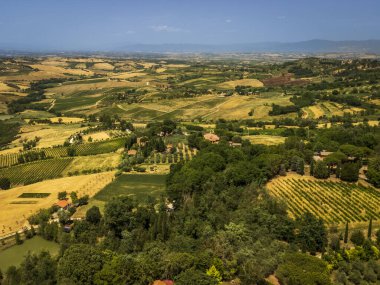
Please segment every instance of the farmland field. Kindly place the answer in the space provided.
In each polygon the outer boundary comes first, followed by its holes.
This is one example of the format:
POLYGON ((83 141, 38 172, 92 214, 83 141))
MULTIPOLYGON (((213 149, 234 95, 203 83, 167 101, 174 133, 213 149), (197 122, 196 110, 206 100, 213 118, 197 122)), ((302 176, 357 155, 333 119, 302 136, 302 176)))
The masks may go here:
POLYGON ((375 220, 380 219, 380 191, 374 188, 361 185, 347 183, 339 181, 328 181, 319 180, 309 177, 302 177, 298 175, 291 175, 287 177, 276 178, 267 185, 268 190, 271 195, 282 200, 287 204, 289 215, 295 218, 308 211, 323 219, 326 223, 333 224, 331 223, 362 222, 367 221, 371 218, 375 220))
POLYGON ((31 239, 27 240, 21 245, 14 246, 5 250, 0 251, 0 269, 4 273, 9 266, 18 266, 24 260, 24 256, 29 252, 32 254, 37 254, 42 251, 48 251, 53 256, 58 255, 59 249, 59 244, 51 241, 48 241, 38 236, 36 236, 31 239))
POLYGON ((241 138, 249 140, 252 144, 274 145, 277 145, 285 142, 285 137, 280 136, 268 135, 251 135, 247 136, 244 136, 241 138))
MULTIPOLYGON (((214 120, 219 118, 230 119, 246 119, 250 118, 255 119, 270 119, 268 113, 271 109, 271 104, 275 103, 279 105, 290 105, 289 96, 282 96, 277 93, 268 93, 268 94, 249 96, 238 96, 222 97, 214 95, 205 95, 193 98, 162 100, 153 103, 123 104, 117 106, 123 111, 120 115, 127 119, 139 120, 168 119, 175 119, 190 120, 196 118, 202 118, 206 120, 214 120), (247 114, 253 109, 254 111, 252 118, 247 114)), ((296 116, 292 114, 290 116, 296 116)))
POLYGON ((91 197, 106 185, 112 181, 114 177, 114 172, 106 172, 96 174, 84 175, 62 178, 44 181, 29 185, 16 187, 6 191, 0 191, 0 237, 16 230, 20 230, 26 223, 26 218, 43 208, 48 208, 57 202, 57 196, 58 192, 66 191, 69 193, 73 191, 77 192, 78 196, 88 195, 91 197), (27 196, 36 195, 42 193, 41 195, 46 197, 34 198, 28 198, 22 197, 28 192, 27 196), (51 195, 46 196, 47 192, 51 195), (26 199, 28 203, 25 203, 26 199))
POLYGON ((112 154, 106 153, 108 154, 102 154, 90 156, 82 156, 74 157, 72 161, 68 167, 64 170, 62 174, 65 175, 72 173, 78 172, 80 173, 85 170, 103 170, 112 169, 117 167, 120 161, 120 155, 116 153, 110 153, 112 154))
POLYGON ((0 177, 4 177, 9 179, 11 183, 12 187, 19 185, 29 184, 48 179, 56 178, 61 176, 66 167, 72 162, 73 158, 58 158, 56 159, 51 159, 28 163, 7 168, 1 169, 0 172, 0 177))
POLYGON ((102 201, 110 201, 113 197, 117 197, 121 195, 125 195, 133 197, 142 202, 148 195, 153 197, 158 198, 165 188, 165 183, 166 175, 134 174, 125 174, 116 178, 113 183, 108 185, 94 196, 94 199, 102 201))
POLYGON ((148 196, 158 199, 165 189, 166 175, 156 174, 123 174, 115 179, 112 183, 108 184, 105 188, 98 192, 94 197, 90 199, 89 204, 80 208, 74 215, 74 218, 83 217, 88 209, 93 206, 98 206, 103 211, 105 203, 116 197, 123 195, 128 196, 132 198, 136 198, 138 202, 144 203, 148 196))

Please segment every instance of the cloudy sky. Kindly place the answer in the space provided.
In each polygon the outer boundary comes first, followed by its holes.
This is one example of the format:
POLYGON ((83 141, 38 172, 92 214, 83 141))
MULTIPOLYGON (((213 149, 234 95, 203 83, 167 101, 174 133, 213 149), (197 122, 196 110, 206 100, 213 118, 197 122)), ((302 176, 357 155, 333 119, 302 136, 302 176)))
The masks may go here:
POLYGON ((380 39, 380 1, 376 0, 227 0, 91 0, 0 0, 0 46, 15 46, 28 48, 63 49, 77 50, 82 49, 113 49, 127 44, 140 43, 159 44, 170 43, 225 44, 275 41, 288 42, 316 39, 341 40, 380 39))

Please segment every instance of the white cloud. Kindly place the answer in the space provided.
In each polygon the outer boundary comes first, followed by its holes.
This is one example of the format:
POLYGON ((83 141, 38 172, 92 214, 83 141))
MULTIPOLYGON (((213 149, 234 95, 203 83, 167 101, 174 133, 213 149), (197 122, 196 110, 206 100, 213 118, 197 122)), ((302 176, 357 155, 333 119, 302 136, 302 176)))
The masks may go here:
POLYGON ((227 23, 231 23, 233 21, 230 19, 226 19, 225 22, 227 23))
POLYGON ((126 33, 124 34, 130 34, 128 35, 132 34, 135 34, 136 32, 132 30, 128 30, 124 32, 126 33))
POLYGON ((179 28, 174 27, 166 25, 154 25, 156 26, 151 26, 151 30, 152 29, 157 32, 178 32, 182 30, 179 28))

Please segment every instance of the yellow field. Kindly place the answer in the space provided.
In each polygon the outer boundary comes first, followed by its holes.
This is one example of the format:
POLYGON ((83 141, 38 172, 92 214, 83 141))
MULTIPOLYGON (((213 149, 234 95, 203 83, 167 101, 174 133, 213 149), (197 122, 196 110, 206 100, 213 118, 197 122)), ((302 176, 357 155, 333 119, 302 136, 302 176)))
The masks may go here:
POLYGON ((256 79, 241 79, 239 80, 229 81, 218 84, 219 87, 224 88, 235 88, 235 87, 240 85, 241 86, 260 87, 262 87, 264 86, 262 82, 256 79))
POLYGON ((66 191, 69 193, 73 191, 77 192, 79 197, 84 195, 88 195, 91 197, 103 188, 114 179, 114 172, 106 172, 95 174, 69 177, 46 181, 41 182, 25 186, 13 188, 10 190, 4 191, 0 191, 0 236, 6 235, 12 232, 22 229, 27 223, 27 218, 31 215, 35 213, 40 209, 49 207, 58 201, 57 196, 58 192, 66 191), (47 198, 17 198, 23 193, 52 193, 47 198), (14 203, 21 203, 24 201, 32 201, 36 204, 11 204, 14 203))
POLYGON ((345 112, 346 113, 351 113, 351 114, 362 111, 363 110, 362 108, 352 107, 346 107, 341 104, 330 102, 325 102, 321 103, 317 103, 316 105, 305 107, 303 109, 304 113, 303 114, 303 118, 318 118, 323 116, 330 117, 334 115, 337 116, 343 116, 345 112))
POLYGON ((108 63, 95 63, 92 67, 92 69, 103 70, 113 70, 114 68, 114 66, 108 63))
POLYGON ((121 81, 109 80, 111 81, 100 82, 96 82, 89 84, 69 84, 63 85, 56 87, 47 89, 46 92, 51 94, 52 93, 60 95, 68 95, 77 92, 82 91, 95 90, 99 90, 99 92, 98 96, 101 96, 102 89, 112 88, 119 87, 133 87, 144 86, 144 84, 140 82, 121 81))
POLYGON ((127 79, 140 76, 145 76, 146 74, 147 73, 139 72, 126 72, 124 73, 119 73, 111 76, 110 78, 119 79, 127 79))
MULTIPOLYGON (((268 112, 272 109, 271 104, 274 103, 281 105, 289 105, 289 96, 279 96, 275 97, 267 98, 256 96, 255 97, 249 96, 230 96, 225 99, 222 103, 212 108, 208 109, 206 114, 203 115, 203 118, 209 119, 213 119, 222 118, 230 120, 237 119, 246 119, 250 118, 255 119, 260 119, 264 120, 274 118, 269 116, 268 112), (248 114, 253 108, 254 112, 251 118, 248 114)), ((292 117, 293 114, 286 115, 292 117)), ((282 116, 278 116, 279 119, 282 116)))
POLYGON ((101 154, 92 156, 84 156, 74 157, 74 159, 62 174, 67 176, 69 172, 73 173, 76 171, 80 172, 84 170, 92 170, 96 169, 107 170, 107 168, 116 168, 120 162, 120 155, 117 153, 109 153, 105 154, 101 154))
POLYGON ((0 92, 10 92, 15 91, 15 89, 9 86, 3 82, 0 82, 0 92))
POLYGON ((84 121, 84 119, 83 118, 75 117, 53 117, 55 118, 50 118, 50 120, 54 123, 60 122, 59 121, 59 119, 62 119, 62 123, 79 123, 84 121))
MULTIPOLYGON (((272 94, 264 96, 240 96, 236 95, 227 97, 223 97, 211 94, 197 97, 165 100, 159 100, 155 102, 146 102, 135 104, 120 104, 116 106, 124 111, 123 118, 146 120, 158 119, 163 117, 178 118, 184 120, 190 120, 200 117, 207 120, 214 120, 219 118, 223 118, 228 120, 237 119, 249 119, 247 118, 267 120, 274 119, 267 113, 272 109, 271 104, 275 103, 279 105, 290 105, 289 96, 283 96, 276 94, 272 94), (254 111, 253 117, 247 114, 253 109, 254 111), (143 112, 144 116, 140 115, 143 112)), ((296 113, 279 116, 277 118, 286 117, 296 117, 296 113)))
POLYGON ((285 142, 285 137, 268 135, 250 135, 248 136, 244 136, 241 138, 246 139, 247 139, 253 144, 273 145, 277 145, 285 142))
POLYGON ((95 133, 87 134, 83 136, 84 141, 88 141, 90 137, 94 140, 92 141, 99 141, 107 139, 111 138, 110 137, 110 136, 107 132, 103 131, 104 132, 99 132, 95 133))
POLYGON ((30 140, 35 138, 36 136, 41 138, 37 145, 38 148, 42 148, 51 147, 55 145, 62 145, 66 139, 77 132, 78 132, 87 128, 83 127, 81 128, 78 124, 58 124, 54 125, 28 125, 22 126, 19 133, 20 137, 19 139, 15 140, 11 143, 11 147, 19 147, 23 145, 20 143, 20 139, 26 139, 30 140))
POLYGON ((60 66, 56 66, 39 64, 34 64, 36 65, 31 65, 32 68, 40 70, 37 72, 45 72, 46 74, 53 75, 63 75, 64 73, 68 73, 74 75, 85 75, 89 76, 93 75, 93 72, 87 70, 73 69, 68 68, 64 68, 60 66))

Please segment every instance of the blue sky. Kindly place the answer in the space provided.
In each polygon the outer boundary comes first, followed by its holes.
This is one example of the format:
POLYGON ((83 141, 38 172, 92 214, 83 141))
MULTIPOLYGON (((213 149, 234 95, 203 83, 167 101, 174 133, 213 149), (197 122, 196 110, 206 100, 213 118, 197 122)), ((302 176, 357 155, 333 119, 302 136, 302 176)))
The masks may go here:
POLYGON ((276 41, 289 42, 316 39, 341 40, 380 39, 380 0, 374 0, 247 0, 145 0, 25 0, 0 0, 0 45, 16 45, 35 48, 82 49, 105 49, 117 47, 132 43, 148 43, 152 44, 171 43, 222 44, 276 41))

